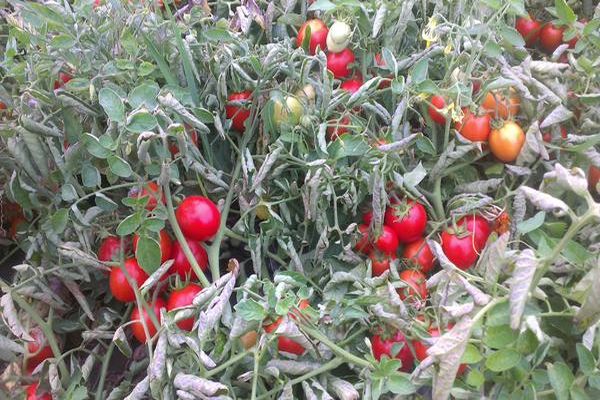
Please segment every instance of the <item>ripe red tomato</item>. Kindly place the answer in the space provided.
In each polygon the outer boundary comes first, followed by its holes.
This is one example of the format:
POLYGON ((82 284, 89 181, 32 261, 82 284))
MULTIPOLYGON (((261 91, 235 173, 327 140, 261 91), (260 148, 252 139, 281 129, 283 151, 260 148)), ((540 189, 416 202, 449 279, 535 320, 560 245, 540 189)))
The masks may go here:
POLYGON ((57 79, 54 83, 54 90, 60 89, 61 88, 68 82, 73 78, 70 74, 62 72, 60 72, 58 76, 58 81, 57 79))
POLYGON ((379 276, 390 269, 391 263, 396 257, 395 255, 386 254, 373 250, 369 253, 369 257, 371 260, 372 276, 379 276))
POLYGON ((411 372, 414 365, 414 357, 405 336, 402 332, 398 331, 394 336, 384 338, 380 335, 374 335, 371 340, 373 354, 376 360, 379 361, 385 356, 400 360, 402 364, 400 370, 404 372, 411 372), (394 354, 394 349, 398 352, 394 354))
MULTIPOLYGON (((181 289, 173 290, 170 295, 167 302, 167 310, 171 311, 178 308, 182 308, 191 305, 196 295, 202 291, 202 287, 196 284, 191 283, 181 289)), ((190 318, 179 321, 176 325, 181 329, 187 331, 191 331, 194 324, 194 318, 190 318)))
MULTIPOLYGON (((102 262, 118 261, 120 259, 121 245, 121 239, 115 236, 108 236, 102 241, 98 251, 98 260, 102 262)), ((123 250, 125 255, 128 251, 129 247, 127 238, 123 238, 123 250)))
POLYGON ((393 229, 389 227, 384 225, 381 232, 380 236, 376 238, 375 247, 380 251, 386 254, 392 255, 396 254, 399 245, 399 241, 398 237, 393 229))
POLYGON ((457 223, 458 226, 464 226, 467 230, 473 234, 473 241, 478 251, 482 250, 484 248, 491 233, 489 222, 484 218, 478 215, 469 215, 460 219, 457 223))
POLYGON ((520 126, 515 121, 505 121, 503 126, 501 128, 492 130, 492 131, 489 137, 489 146, 490 150, 495 157, 501 161, 507 163, 516 160, 525 141, 525 134, 520 126))
POLYGON ((544 25, 539 34, 541 47, 549 53, 553 53, 559 45, 560 46, 563 42, 563 38, 564 28, 556 26, 551 22, 544 25))
POLYGON ((463 112, 463 121, 455 123, 455 128, 465 138, 474 142, 479 141, 485 141, 487 140, 491 130, 491 118, 489 114, 478 116, 474 114, 468 109, 464 107, 463 112))
POLYGON ((460 232, 455 232, 451 229, 443 232, 441 236, 441 246, 448 259, 456 265, 459 269, 465 270, 471 267, 477 259, 480 251, 484 248, 490 233, 490 229, 486 220, 480 217, 473 217, 469 216, 459 220, 456 224, 460 232))
MULTIPOLYGON (((240 133, 244 133, 245 129, 245 122, 249 117, 251 113, 249 109, 239 106, 235 105, 226 105, 225 109, 227 118, 232 120, 232 128, 240 133)), ((228 101, 245 101, 249 102, 251 98, 252 92, 248 90, 240 92, 236 92, 229 95, 228 101)))
POLYGON ((327 67, 332 73, 336 79, 340 79, 348 77, 352 71, 349 68, 350 64, 354 63, 355 59, 355 56, 352 50, 347 48, 342 51, 338 53, 328 53, 327 58, 327 67))
POLYGON ((27 352, 24 358, 24 366, 26 373, 30 375, 40 363, 49 358, 55 357, 51 348, 48 344, 42 330, 38 327, 34 327, 29 333, 33 340, 32 342, 28 342, 27 347, 27 352))
POLYGON ((362 220, 365 225, 370 225, 373 217, 373 211, 371 210, 369 210, 365 212, 362 217, 362 220))
MULTIPOLYGON (((186 133, 189 137, 193 145, 197 147, 198 145, 198 136, 197 131, 189 126, 186 125, 185 130, 186 133)), ((171 154, 174 158, 178 153, 179 155, 179 148, 176 142, 171 142, 168 147, 171 154)))
POLYGON ((358 91, 363 84, 363 80, 359 78, 355 79, 346 80, 340 84, 340 89, 344 90, 352 94, 358 91))
MULTIPOLYGON (((109 280, 110 289, 115 298, 120 301, 126 303, 135 301, 135 294, 134 290, 130 285, 121 267, 119 266, 111 269, 109 280)), ((130 278, 135 282, 138 287, 144 283, 148 277, 145 271, 142 269, 134 258, 126 259, 123 266, 130 278)))
POLYGON ((215 204, 208 198, 201 196, 187 196, 179 206, 176 211, 176 219, 183 233, 187 238, 199 241, 209 240, 216 234, 219 229, 221 216, 219 211, 215 204))
POLYGON ((423 205, 412 200, 408 200, 399 203, 393 204, 386 210, 385 219, 385 224, 395 231, 400 243, 409 243, 414 241, 423 236, 427 225, 427 214, 423 205))
POLYGON ((5 103, 0 101, 0 110, 6 110, 7 108, 6 104, 5 103))
MULTIPOLYGON (((159 243, 161 254, 161 263, 163 263, 167 260, 171 258, 173 253, 174 253, 172 240, 166 230, 162 229, 159 234, 159 243)), ((133 240, 133 246, 134 252, 137 252, 137 246, 139 239, 139 235, 135 234, 133 240)))
MULTIPOLYGON (((142 344, 146 343, 147 340, 152 338, 157 333, 157 326, 155 326, 150 315, 144 307, 142 307, 142 318, 140 318, 140 312, 138 307, 136 305, 131 315, 131 326, 134 337, 142 344), (144 322, 147 328, 149 336, 146 336, 146 332, 144 330, 144 322)), ((151 307, 159 326, 161 322, 160 309, 162 308, 166 308, 166 303, 160 296, 151 307)))
POLYGON ((428 273, 433 267, 434 261, 434 257, 429 246, 424 238, 422 238, 407 244, 404 248, 402 255, 402 257, 408 259, 412 262, 420 267, 423 273, 428 273))
POLYGON ((515 28, 521 35, 525 41, 526 45, 530 47, 536 44, 539 38, 541 28, 541 24, 533 17, 529 16, 530 17, 521 17, 517 18, 515 28))
POLYGON ((426 277, 421 271, 417 270, 409 269, 401 272, 399 276, 404 283, 408 285, 408 287, 398 289, 398 293, 401 299, 404 300, 408 298, 418 300, 426 300, 428 292, 426 285, 426 277))
POLYGON ((38 395, 38 390, 39 382, 34 382, 26 387, 26 400, 52 400, 52 395, 47 392, 43 392, 39 394, 38 395))
MULTIPOLYGON (((580 37, 577 33, 574 37, 567 42, 569 44, 569 48, 575 48, 576 45, 580 37)), ((583 18, 579 21, 584 28, 588 21, 588 20, 584 18, 583 18)))
POLYGON ((165 205, 166 200, 162 191, 158 184, 154 182, 149 182, 140 189, 136 187, 132 188, 129 192, 128 196, 132 198, 139 199, 148 198, 145 208, 150 211, 155 209, 159 200, 165 205))
POLYGON ((431 105, 428 107, 428 111, 429 115, 434 122, 441 125, 446 125, 446 119, 444 115, 440 114, 438 110, 442 109, 446 106, 445 99, 439 95, 434 95, 430 101, 431 105))
MULTIPOLYGON (((188 277, 193 280, 198 278, 181 247, 178 241, 176 241, 172 252, 173 264, 169 271, 172 274, 178 274, 182 279, 186 279, 188 277)), ((187 243, 194 257, 203 271, 208 270, 208 256, 206 251, 200 243, 196 241, 187 239, 187 243)))
POLYGON ((593 195, 597 195, 600 194, 600 190, 599 192, 597 188, 598 183, 600 180, 600 168, 598 168, 592 165, 589 169, 588 172, 588 184, 589 190, 593 195))
MULTIPOLYGON (((285 352, 297 355, 302 355, 306 350, 301 344, 287 337, 279 336, 278 339, 278 350, 281 352, 285 352)), ((297 309, 290 311, 289 315, 291 318, 296 320, 300 310, 307 308, 310 304, 308 300, 303 300, 299 302, 297 309)), ((283 320, 280 316, 276 321, 263 327, 267 333, 272 333, 276 330, 283 320)))
MULTIPOLYGON (((422 362, 427 356, 427 351, 429 347, 427 344, 419 340, 415 340, 412 342, 415 355, 418 361, 422 362)), ((428 331, 430 335, 430 337, 435 338, 441 336, 439 328, 434 327, 430 327, 428 331)), ((457 374, 459 376, 463 375, 467 368, 467 364, 460 364, 457 374)), ((448 330, 452 329, 453 324, 448 324, 448 330)))
POLYGON ((359 225, 358 229, 360 233, 359 239, 354 247, 355 251, 361 252, 366 254, 370 252, 373 247, 371 242, 369 238, 369 229, 368 225, 359 225))
POLYGON ((297 47, 301 47, 305 39, 306 31, 309 26, 310 28, 309 54, 313 55, 316 53, 317 45, 322 49, 320 50, 326 51, 327 48, 326 41, 329 30, 323 21, 319 19, 312 19, 305 22, 301 27, 298 32, 296 43, 297 47))

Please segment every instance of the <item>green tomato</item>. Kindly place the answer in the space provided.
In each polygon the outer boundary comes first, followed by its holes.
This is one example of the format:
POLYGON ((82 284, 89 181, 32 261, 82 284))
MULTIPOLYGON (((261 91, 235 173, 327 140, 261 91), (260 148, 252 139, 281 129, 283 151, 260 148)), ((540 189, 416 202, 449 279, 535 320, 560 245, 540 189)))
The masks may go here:
POLYGON ((285 104, 278 100, 274 100, 273 115, 273 119, 275 123, 276 127, 280 127, 282 123, 286 123, 293 126, 298 124, 301 118, 304 113, 304 108, 300 101, 295 97, 290 95, 285 97, 285 104))

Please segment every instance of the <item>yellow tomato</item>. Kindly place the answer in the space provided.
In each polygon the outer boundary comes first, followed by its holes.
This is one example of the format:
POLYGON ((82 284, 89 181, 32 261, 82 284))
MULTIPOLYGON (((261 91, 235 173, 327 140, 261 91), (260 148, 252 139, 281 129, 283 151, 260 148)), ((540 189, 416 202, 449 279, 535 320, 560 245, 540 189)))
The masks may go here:
POLYGON ((300 119, 304 112, 304 108, 300 102, 296 97, 290 95, 284 98, 285 104, 277 99, 274 103, 273 114, 273 118, 276 126, 280 127, 282 123, 286 123, 292 125, 296 125, 299 123, 300 119))

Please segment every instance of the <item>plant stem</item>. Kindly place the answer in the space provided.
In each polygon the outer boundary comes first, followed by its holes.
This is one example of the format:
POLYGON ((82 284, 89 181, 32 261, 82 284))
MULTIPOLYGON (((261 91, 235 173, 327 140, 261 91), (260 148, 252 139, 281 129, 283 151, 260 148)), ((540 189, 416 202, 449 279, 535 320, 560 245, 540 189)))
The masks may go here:
POLYGON ((330 348, 332 352, 346 360, 347 362, 351 363, 367 368, 373 368, 373 365, 368 361, 360 358, 340 347, 334 343, 332 341, 319 331, 315 329, 307 327, 302 327, 302 330, 315 339, 321 342, 330 348))
POLYGON ((258 380, 258 372, 261 356, 262 358, 262 352, 260 349, 259 351, 254 353, 254 361, 253 376, 252 381, 251 400, 256 400, 256 396, 258 380))
POLYGON ((236 363, 251 353, 253 352, 251 351, 245 351, 234 356, 225 362, 221 364, 215 368, 209 371, 205 374, 206 377, 210 377, 214 375, 219 373, 227 368, 231 365, 236 363))

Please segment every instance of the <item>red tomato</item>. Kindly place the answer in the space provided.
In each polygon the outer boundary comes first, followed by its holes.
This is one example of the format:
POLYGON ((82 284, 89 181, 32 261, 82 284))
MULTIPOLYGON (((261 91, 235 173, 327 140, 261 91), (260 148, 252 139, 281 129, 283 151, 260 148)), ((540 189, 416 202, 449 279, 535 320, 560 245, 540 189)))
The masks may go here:
MULTIPOLYGON (((251 113, 249 109, 239 106, 235 105, 226 105, 225 109, 227 118, 232 120, 232 128, 240 133, 244 133, 245 129, 245 122, 249 117, 251 113)), ((240 92, 236 92, 229 95, 228 101, 245 101, 249 104, 251 98, 252 92, 247 90, 240 92)))
POLYGON ((560 46, 563 42, 563 38, 564 28, 558 27, 551 23, 547 23, 541 30, 540 35, 540 43, 542 48, 549 53, 553 53, 556 48, 560 46))
POLYGON ((5 103, 0 101, 0 110, 6 110, 7 108, 6 104, 5 103))
POLYGON ((199 241, 209 240, 216 234, 220 227, 220 222, 221 216, 219 211, 215 204, 208 198, 201 196, 187 196, 179 206, 176 211, 176 219, 183 233, 187 238, 199 241))
POLYGON ((336 79, 340 79, 348 77, 352 71, 349 68, 350 64, 354 63, 355 59, 355 56, 352 50, 347 48, 342 51, 338 53, 328 53, 327 58, 327 67, 332 73, 336 79))
POLYGON ((370 225, 373 217, 373 212, 372 210, 368 210, 363 214, 362 219, 363 223, 367 225, 370 225))
MULTIPOLYGON (((170 295, 167 302, 167 310, 171 311, 178 308, 182 308, 191 305, 196 295, 202 291, 202 287, 196 284, 191 283, 181 289, 173 290, 170 295)), ((181 329, 187 331, 192 331, 194 323, 194 318, 189 318, 184 320, 178 321, 177 326, 181 329)))
POLYGON ((393 229, 389 227, 384 225, 381 232, 380 236, 376 239, 375 243, 375 247, 380 251, 384 253, 389 255, 396 254, 399 245, 399 241, 398 237, 393 229))
POLYGON ((470 215, 462 218, 457 222, 457 225, 466 227, 467 230, 473 234, 474 238, 474 242, 476 247, 479 251, 484 248, 491 233, 489 222, 484 218, 478 215, 470 215))
POLYGON ((60 72, 58 76, 58 81, 57 79, 54 83, 54 90, 60 89, 61 88, 68 82, 73 78, 70 74, 62 72, 60 72))
POLYGON ((310 27, 310 31, 309 52, 312 56, 316 53, 317 45, 322 49, 320 50, 326 51, 326 41, 329 30, 323 21, 319 19, 312 19, 307 21, 303 24, 298 32, 296 43, 297 47, 301 47, 303 42, 304 42, 307 28, 310 27))
POLYGON ((379 276, 390 269, 391 263, 396 257, 395 255, 386 254, 373 250, 369 253, 369 257, 371 260, 372 276, 379 276))
MULTIPOLYGON (((416 358, 421 362, 427 357, 427 351, 429 347, 427 344, 419 340, 416 340, 412 342, 416 358)), ((439 328, 432 327, 428 330, 430 337, 435 338, 441 336, 439 328)), ((463 375, 467 367, 467 364, 460 364, 457 374, 458 376, 463 375)), ((448 330, 452 329, 453 325, 449 323, 448 330)))
POLYGON ((400 370, 404 372, 411 372, 414 365, 414 357, 405 336, 402 332, 398 331, 396 334, 388 338, 383 338, 379 335, 374 335, 371 340, 373 354, 376 360, 379 361, 385 356, 389 358, 394 358, 400 360, 402 364, 400 370), (393 352, 397 350, 397 354, 393 352))
POLYGON ((421 269, 424 273, 428 273, 433 267, 434 261, 434 257, 429 246, 424 238, 422 238, 417 240, 406 245, 403 250, 402 257, 408 259, 417 265, 421 267, 421 269))
POLYGON ((471 267, 477 259, 480 251, 484 248, 490 233, 489 225, 485 219, 477 216, 469 216, 463 218, 457 222, 457 227, 465 232, 453 232, 452 229, 443 232, 441 236, 441 246, 446 256, 460 269, 465 270, 471 267))
POLYGON ((491 118, 489 114, 478 116, 474 114, 468 109, 464 107, 463 112, 463 119, 461 123, 455 123, 455 128, 465 138, 474 142, 479 141, 486 141, 490 135, 491 129, 491 118))
MULTIPOLYGON (((178 241, 176 241, 173 249, 172 256, 174 262, 169 272, 172 274, 178 274, 183 279, 189 276, 191 280, 197 279, 196 273, 193 271, 192 267, 182 249, 178 241)), ((187 239, 187 243, 194 257, 203 271, 208 270, 208 256, 206 251, 202 245, 199 242, 187 239)))
POLYGON ((30 375, 34 371, 37 366, 47 359, 55 356, 51 348, 48 344, 43 332, 39 327, 34 327, 29 333, 34 340, 27 343, 27 352, 24 358, 24 366, 26 373, 30 375))
POLYGON ((600 193, 597 189, 598 182, 600 181, 600 168, 598 168, 592 165, 589 169, 588 172, 588 184, 589 190, 592 194, 596 195, 600 193))
POLYGON ((363 84, 363 83, 362 79, 351 79, 345 81, 341 83, 340 88, 341 89, 346 91, 352 94, 358 91, 363 84))
POLYGON ((47 392, 45 392, 38 394, 38 390, 39 382, 34 382, 26 387, 26 400, 52 400, 52 395, 47 392))
POLYGON ((26 228, 27 220, 22 216, 16 216, 15 218, 10 221, 9 233, 9 237, 14 240, 16 240, 18 235, 26 230, 26 228))
MULTIPOLYGON (((154 324, 150 315, 144 307, 142 307, 142 318, 140 318, 140 312, 138 307, 136 305, 131 315, 131 326, 134 337, 142 344, 146 343, 147 340, 152 338, 157 333, 157 328, 154 324), (144 327, 144 322, 147 328, 149 336, 147 336, 144 327)), ((166 302, 161 298, 157 298, 155 302, 151 307, 159 326, 161 322, 160 309, 162 308, 166 308, 166 302)))
POLYGON ((398 294, 402 300, 409 298, 421 300, 425 300, 427 297, 426 277, 421 271, 409 269, 401 272, 399 276, 404 283, 408 285, 408 287, 398 289, 398 294))
POLYGON ((541 24, 531 16, 529 17, 521 17, 517 18, 515 28, 521 35, 525 41, 526 45, 530 47, 536 44, 539 38, 541 28, 541 24))
POLYGON ((445 100, 442 96, 436 95, 430 99, 431 104, 428 108, 428 112, 432 120, 436 123, 442 125, 446 125, 446 119, 444 115, 440 114, 438 110, 443 109, 446 105, 445 100))
POLYGON ((414 241, 423 236, 427 225, 427 214, 423 205, 412 200, 408 200, 397 204, 393 204, 386 210, 385 219, 385 224, 395 231, 400 243, 409 243, 414 241))
POLYGON ((145 208, 150 211, 154 210, 157 206, 159 199, 163 204, 167 203, 162 190, 156 182, 149 182, 140 189, 136 187, 132 188, 129 193, 129 197, 138 199, 148 198, 145 208))
MULTIPOLYGON (((171 239, 167 232, 164 229, 159 232, 159 243, 161 254, 161 263, 163 263, 168 259, 172 258, 172 254, 174 253, 173 248, 173 244, 171 239)), ((133 240, 133 246, 134 252, 137 252, 137 246, 139 239, 139 235, 135 234, 133 240)))
MULTIPOLYGON (((117 237, 113 236, 108 236, 102 241, 98 251, 98 260, 102 262, 118 261, 121 258, 119 257, 121 250, 121 239, 117 237)), ((123 238, 123 248, 124 254, 128 252, 129 247, 127 238, 123 238)))
MULTIPOLYGON (((580 37, 578 33, 577 35, 572 38, 572 39, 568 41, 569 47, 570 48, 575 48, 576 45, 580 37)), ((584 18, 582 18, 579 22, 585 27, 588 21, 584 18)))
MULTIPOLYGON (((278 339, 278 350, 281 352, 285 352, 297 355, 302 355, 306 350, 301 344, 287 337, 279 336, 278 339)), ((298 313, 301 312, 297 309, 302 310, 308 307, 310 304, 308 300, 300 301, 296 310, 293 310, 289 313, 290 317, 296 320, 298 313)), ((272 323, 265 326, 264 328, 267 333, 273 333, 278 327, 281 323, 283 319, 281 316, 276 321, 272 323)))
MULTIPOLYGON (((185 130, 191 141, 194 146, 198 146, 198 135, 196 130, 190 127, 186 126, 185 130)), ((171 142, 168 147, 171 154, 174 158, 178 153, 179 155, 179 150, 178 146, 175 142, 171 142)))
POLYGON ((369 238, 369 230, 368 225, 359 225, 358 229, 361 234, 358 241, 354 247, 355 250, 366 254, 370 252, 373 247, 371 242, 369 238))
POLYGON ((345 134, 350 133, 348 128, 351 124, 351 120, 349 116, 345 115, 339 120, 329 121, 327 129, 327 134, 329 141, 333 141, 345 134))
MULTIPOLYGON (((111 269, 109 280, 110 289, 115 298, 120 301, 126 303, 135 301, 135 294, 134 290, 130 285, 121 267, 119 266, 111 269)), ((139 288, 146 280, 148 276, 144 270, 142 269, 134 258, 126 259, 123 266, 129 276, 136 284, 139 288)))

